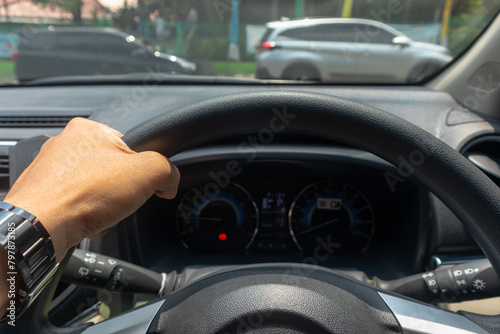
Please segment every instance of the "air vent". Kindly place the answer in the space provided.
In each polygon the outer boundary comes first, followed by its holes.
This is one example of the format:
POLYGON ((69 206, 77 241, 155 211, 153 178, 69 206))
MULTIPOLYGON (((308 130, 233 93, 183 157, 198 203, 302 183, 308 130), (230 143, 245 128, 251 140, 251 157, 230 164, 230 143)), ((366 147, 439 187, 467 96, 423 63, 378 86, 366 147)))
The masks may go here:
POLYGON ((9 176, 9 159, 8 152, 6 155, 4 152, 0 152, 0 177, 4 177, 9 176))
POLYGON ((76 117, 83 117, 87 119, 88 115, 62 115, 58 116, 0 116, 0 127, 6 128, 25 127, 64 127, 68 124, 70 120, 76 117))
POLYGON ((500 186, 500 136, 494 135, 490 135, 477 138, 466 145, 462 151, 462 154, 493 180, 496 184, 500 186))
POLYGON ((0 146, 0 197, 3 199, 9 188, 9 146, 0 146))

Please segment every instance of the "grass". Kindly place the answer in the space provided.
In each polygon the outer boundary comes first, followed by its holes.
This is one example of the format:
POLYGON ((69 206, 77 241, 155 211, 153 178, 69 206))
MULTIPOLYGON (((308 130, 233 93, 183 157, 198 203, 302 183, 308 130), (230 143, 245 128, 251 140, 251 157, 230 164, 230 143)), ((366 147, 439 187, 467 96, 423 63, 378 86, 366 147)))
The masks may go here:
POLYGON ((13 76, 14 74, 14 64, 9 60, 0 60, 0 76, 13 76))
MULTIPOLYGON (((253 62, 227 62, 222 61, 218 62, 214 62, 212 67, 213 75, 250 75, 255 73, 256 68, 256 64, 253 62)), ((0 76, 5 76, 14 77, 14 64, 9 60, 0 60, 0 76)))
POLYGON ((220 62, 214 62, 212 67, 212 71, 214 75, 239 75, 237 74, 246 75, 253 74, 256 69, 256 62, 220 62))

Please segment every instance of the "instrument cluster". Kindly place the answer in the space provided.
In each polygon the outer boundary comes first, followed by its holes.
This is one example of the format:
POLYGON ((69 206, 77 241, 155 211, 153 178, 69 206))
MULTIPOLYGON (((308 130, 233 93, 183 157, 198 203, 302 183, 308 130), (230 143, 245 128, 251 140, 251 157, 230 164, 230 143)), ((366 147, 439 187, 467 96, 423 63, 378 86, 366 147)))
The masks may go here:
POLYGON ((177 208, 176 229, 183 247, 194 252, 216 251, 281 252, 293 252, 314 253, 334 250, 336 254, 352 254, 365 252, 370 246, 377 225, 371 203, 361 190, 352 185, 328 179, 319 181, 297 182, 283 180, 243 180, 221 184, 210 182, 193 187, 184 194, 177 208))

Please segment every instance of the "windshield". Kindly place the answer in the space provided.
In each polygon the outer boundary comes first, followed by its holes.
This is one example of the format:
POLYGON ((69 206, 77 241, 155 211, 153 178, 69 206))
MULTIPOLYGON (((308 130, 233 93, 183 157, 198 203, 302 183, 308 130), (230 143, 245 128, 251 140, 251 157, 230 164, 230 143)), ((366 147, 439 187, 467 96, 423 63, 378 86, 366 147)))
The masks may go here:
POLYGON ((75 82, 88 75, 97 80, 114 75, 126 76, 135 73, 159 73, 176 76, 218 76, 268 80, 302 80, 326 83, 380 83, 411 84, 423 81, 451 62, 473 42, 495 16, 500 7, 500 0, 418 0, 342 0, 195 0, 187 1, 165 0, 1 0, 0 5, 0 84, 24 84, 52 78, 72 77, 75 82))

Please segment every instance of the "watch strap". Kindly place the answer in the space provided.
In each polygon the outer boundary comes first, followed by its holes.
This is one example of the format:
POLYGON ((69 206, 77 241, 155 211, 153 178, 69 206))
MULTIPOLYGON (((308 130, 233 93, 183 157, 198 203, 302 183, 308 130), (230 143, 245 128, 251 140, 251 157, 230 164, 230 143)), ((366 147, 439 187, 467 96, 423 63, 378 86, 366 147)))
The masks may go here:
POLYGON ((0 244, 7 255, 7 275, 16 275, 17 295, 16 302, 17 318, 30 305, 50 280, 57 267, 54 248, 50 236, 42 224, 38 221, 34 215, 22 209, 8 203, 0 202, 0 244))

